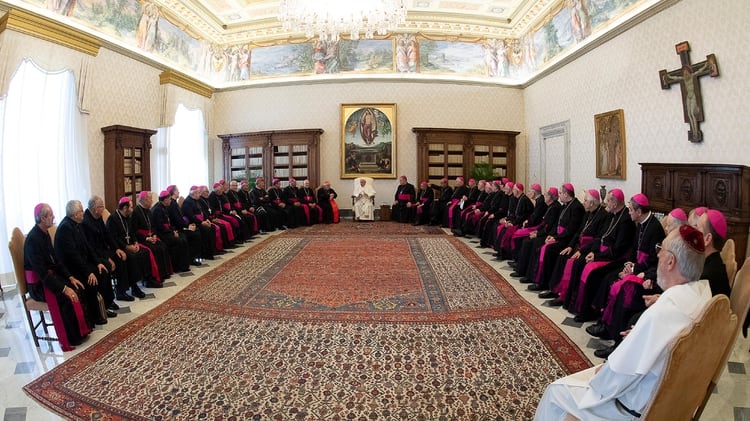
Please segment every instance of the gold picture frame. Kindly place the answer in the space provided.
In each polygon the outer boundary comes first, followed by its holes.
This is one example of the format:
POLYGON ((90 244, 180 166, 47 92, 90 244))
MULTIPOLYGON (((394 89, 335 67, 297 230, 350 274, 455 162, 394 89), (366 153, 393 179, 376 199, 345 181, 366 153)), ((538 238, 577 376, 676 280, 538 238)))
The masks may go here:
POLYGON ((396 178, 396 151, 397 141, 396 104, 341 104, 341 179, 362 177, 383 178, 396 178))
POLYGON ((624 118, 624 111, 621 109, 611 111, 599 114, 594 116, 595 128, 596 177, 606 179, 626 179, 626 136, 624 118))

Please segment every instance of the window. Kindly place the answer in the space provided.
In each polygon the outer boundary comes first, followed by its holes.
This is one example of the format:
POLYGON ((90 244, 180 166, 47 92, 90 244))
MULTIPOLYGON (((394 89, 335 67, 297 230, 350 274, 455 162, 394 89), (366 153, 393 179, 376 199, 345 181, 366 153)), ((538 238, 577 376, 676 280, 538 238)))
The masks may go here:
MULTIPOLYGON (((52 205, 58 223, 65 215, 65 204, 72 199, 78 199, 85 203, 90 195, 87 136, 82 116, 77 107, 76 81, 73 71, 47 72, 28 60, 24 60, 11 79, 7 95, 0 100, 0 204, 0 244, 7 244, 10 232, 16 226, 26 233, 34 226, 33 207, 42 201, 52 205)), ((9 258, 2 258, 0 262, 0 273, 12 272, 12 264, 9 258)))
POLYGON ((152 189, 158 192, 173 184, 179 188, 181 195, 186 196, 191 185, 208 185, 208 173, 206 132, 203 113, 200 109, 189 110, 180 103, 175 114, 174 125, 170 127, 158 129, 154 148, 152 152, 152 189))

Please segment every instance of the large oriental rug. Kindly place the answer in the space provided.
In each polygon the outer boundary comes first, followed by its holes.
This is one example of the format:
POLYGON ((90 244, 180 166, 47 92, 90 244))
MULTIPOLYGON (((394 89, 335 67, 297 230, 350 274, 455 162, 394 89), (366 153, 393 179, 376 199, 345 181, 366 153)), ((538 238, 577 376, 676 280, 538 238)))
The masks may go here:
POLYGON ((71 419, 408 419, 530 419, 546 385, 555 379, 591 365, 584 355, 553 323, 520 297, 506 281, 462 242, 434 228, 377 222, 361 224, 345 223, 297 229, 269 238, 201 277, 165 303, 107 336, 95 345, 24 387, 27 393, 53 411, 71 419))

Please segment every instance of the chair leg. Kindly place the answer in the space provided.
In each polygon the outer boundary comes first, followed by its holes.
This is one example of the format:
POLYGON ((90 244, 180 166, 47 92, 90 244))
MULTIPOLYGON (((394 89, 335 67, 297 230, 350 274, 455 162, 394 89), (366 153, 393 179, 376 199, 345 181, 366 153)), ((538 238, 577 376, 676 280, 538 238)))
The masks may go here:
MULTIPOLYGON (((32 319, 32 315, 27 309, 26 312, 27 319, 32 337, 34 341, 36 347, 39 347, 39 341, 36 333, 34 324, 32 319)), ((44 316, 40 314, 40 318, 44 316)))

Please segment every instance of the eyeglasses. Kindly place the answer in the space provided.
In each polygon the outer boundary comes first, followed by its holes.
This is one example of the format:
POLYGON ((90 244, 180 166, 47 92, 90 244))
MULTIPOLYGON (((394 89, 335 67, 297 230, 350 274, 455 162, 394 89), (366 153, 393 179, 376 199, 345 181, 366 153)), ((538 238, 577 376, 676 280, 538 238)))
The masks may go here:
POLYGON ((659 243, 655 244, 655 249, 658 256, 659 252, 663 250, 663 251, 668 252, 674 254, 672 251, 666 248, 661 244, 663 243, 659 243))

